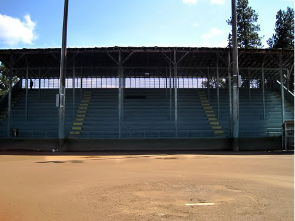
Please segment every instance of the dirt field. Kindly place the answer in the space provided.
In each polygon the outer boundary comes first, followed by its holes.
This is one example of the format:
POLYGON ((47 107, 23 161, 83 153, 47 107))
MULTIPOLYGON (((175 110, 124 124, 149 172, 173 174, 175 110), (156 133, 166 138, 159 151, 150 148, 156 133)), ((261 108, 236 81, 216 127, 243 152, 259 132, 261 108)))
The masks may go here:
POLYGON ((232 155, 194 154, 190 153, 182 154, 135 154, 125 155, 121 154, 79 155, 58 155, 53 153, 46 155, 0 155, 0 219, 9 221, 18 220, 55 220, 181 220, 268 220, 294 220, 294 160, 293 155, 271 155, 267 154, 243 155, 232 155))

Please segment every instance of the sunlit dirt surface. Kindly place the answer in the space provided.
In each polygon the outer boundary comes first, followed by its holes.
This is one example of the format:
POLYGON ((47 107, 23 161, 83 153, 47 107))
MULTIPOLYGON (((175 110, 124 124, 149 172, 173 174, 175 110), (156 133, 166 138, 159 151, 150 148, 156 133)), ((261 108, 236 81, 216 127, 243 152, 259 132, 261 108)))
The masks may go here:
POLYGON ((287 154, 269 154, 265 153, 250 155, 217 154, 211 153, 205 154, 184 153, 162 154, 158 153, 136 154, 108 154, 104 153, 88 154, 60 155, 56 153, 23 155, 7 154, 0 152, 0 193, 0 219, 9 221, 16 220, 101 220, 258 220, 294 220, 294 166, 293 155, 287 154))

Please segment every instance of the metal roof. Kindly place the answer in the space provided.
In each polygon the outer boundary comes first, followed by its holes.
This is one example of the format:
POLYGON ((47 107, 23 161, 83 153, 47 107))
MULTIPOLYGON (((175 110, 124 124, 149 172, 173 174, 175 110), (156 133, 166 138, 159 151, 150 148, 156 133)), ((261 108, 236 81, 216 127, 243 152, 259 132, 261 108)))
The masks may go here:
MULTIPOLYGON (((204 77, 208 74, 212 76, 216 76, 217 64, 220 76, 227 76, 228 72, 228 60, 229 48, 165 47, 116 47, 72 48, 67 48, 67 76, 71 76, 74 63, 76 68, 76 74, 78 77, 82 73, 84 77, 111 76, 118 76, 118 65, 117 63, 119 51, 121 52, 124 63, 124 76, 144 76, 144 72, 149 72, 151 76, 165 76, 169 70, 170 64, 169 59, 173 60, 173 54, 175 50, 177 54, 177 60, 181 59, 177 65, 179 76, 191 76, 204 77)), ((61 48, 49 48, 27 49, 0 49, 0 61, 8 68, 12 59, 13 67, 15 74, 22 78, 25 77, 27 66, 29 69, 29 78, 39 77, 39 70, 42 78, 59 78, 60 55, 61 48)), ((264 63, 265 78, 275 78, 279 76, 280 56, 282 53, 282 62, 284 70, 293 70, 294 62, 294 50, 268 49, 239 49, 239 67, 241 75, 248 76, 249 71, 252 78, 257 78, 261 76, 261 70, 264 63)))

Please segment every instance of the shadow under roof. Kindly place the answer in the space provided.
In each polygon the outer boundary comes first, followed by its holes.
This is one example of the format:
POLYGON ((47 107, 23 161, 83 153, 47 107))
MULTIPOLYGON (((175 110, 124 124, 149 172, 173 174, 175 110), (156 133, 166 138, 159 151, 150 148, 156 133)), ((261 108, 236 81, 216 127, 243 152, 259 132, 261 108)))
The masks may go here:
MULTIPOLYGON (((72 76, 73 65, 75 65, 77 77, 83 72, 83 77, 99 77, 103 76, 118 77, 118 58, 119 52, 121 52, 124 69, 124 75, 139 77, 144 75, 145 72, 149 72, 153 76, 166 76, 170 66, 173 68, 173 64, 169 60, 174 61, 174 51, 176 52, 178 76, 187 76, 206 77, 208 73, 212 76, 216 76, 216 71, 218 67, 220 77, 228 75, 228 56, 231 55, 229 48, 165 47, 116 47, 72 48, 67 48, 67 76, 72 76)), ((35 49, 0 49, 0 61, 8 68, 12 59, 14 74, 21 78, 25 78, 26 74, 26 68, 29 67, 29 78, 38 78, 40 71, 42 78, 59 78, 60 55, 61 48, 39 48, 35 49)), ((294 62, 294 50, 268 49, 239 49, 239 64, 240 74, 246 76, 250 72, 252 78, 260 78, 263 65, 266 77, 275 78, 279 76, 280 62, 280 57, 282 54, 282 60, 283 70, 293 70, 294 62)))

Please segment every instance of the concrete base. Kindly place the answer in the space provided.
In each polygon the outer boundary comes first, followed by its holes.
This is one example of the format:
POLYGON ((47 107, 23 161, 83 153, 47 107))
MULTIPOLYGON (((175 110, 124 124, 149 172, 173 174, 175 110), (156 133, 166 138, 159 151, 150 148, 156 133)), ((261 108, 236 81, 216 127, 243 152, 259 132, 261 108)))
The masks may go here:
MULTIPOLYGON (((15 140, 11 139, 7 140, 0 140, 0 150, 23 150, 46 151, 52 151, 52 149, 58 149, 62 151, 132 151, 151 150, 149 151, 170 150, 232 150, 233 140, 226 138, 222 138, 218 139, 120 139, 106 139, 90 140, 68 139, 64 140, 62 150, 58 139, 43 140, 15 140)), ((236 141, 240 151, 251 151, 282 150, 281 143, 281 137, 269 137, 265 138, 241 138, 236 141)))

